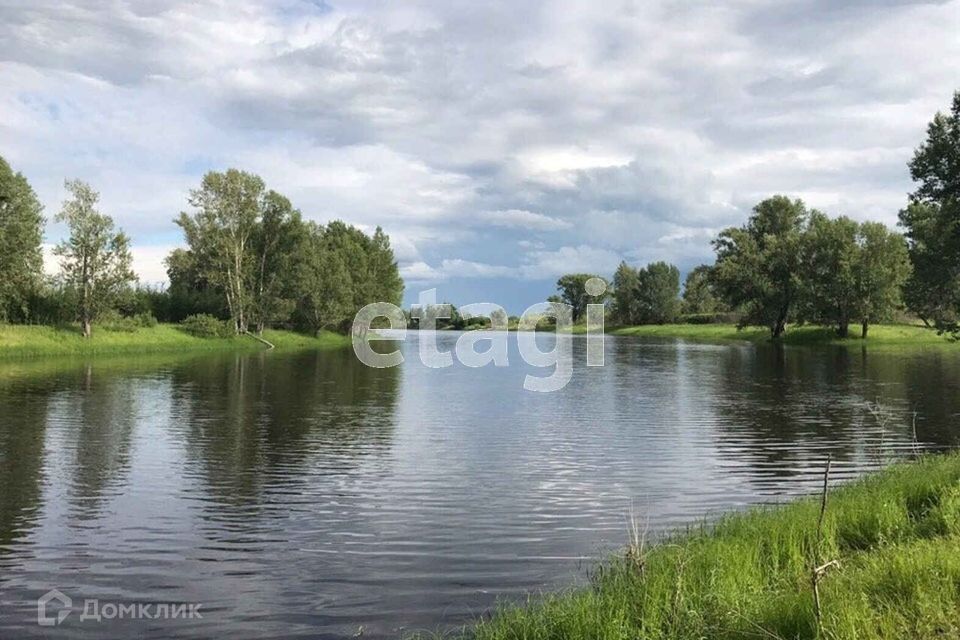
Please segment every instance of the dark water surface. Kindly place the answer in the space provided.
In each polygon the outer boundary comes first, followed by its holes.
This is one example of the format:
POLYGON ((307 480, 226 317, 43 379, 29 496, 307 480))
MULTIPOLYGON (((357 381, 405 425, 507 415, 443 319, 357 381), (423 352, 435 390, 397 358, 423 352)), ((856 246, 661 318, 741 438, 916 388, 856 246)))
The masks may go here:
MULTIPOLYGON (((524 374, 537 372, 521 364, 511 335, 510 367, 428 369, 418 362, 414 335, 404 344, 408 362, 395 369, 375 370, 357 363, 352 351, 96 360, 85 363, 0 363, 0 638, 333 637, 395 637, 408 630, 450 628, 488 609, 499 598, 514 598, 581 580, 592 561, 626 542, 630 511, 658 532, 725 510, 815 490, 826 454, 833 454, 837 479, 853 476, 924 448, 954 446, 960 438, 960 350, 877 352, 607 339, 605 367, 584 367, 584 338, 568 338, 576 371, 564 391, 543 395, 522 390, 524 374), (201 603, 202 619, 172 620, 81 620, 84 599, 117 604, 201 603), (73 612, 57 627, 38 627, 36 598, 55 587, 73 599, 73 612), (879 399, 884 408, 878 417, 867 406, 879 399)), ((440 339, 449 347, 458 335, 444 333, 440 339)))

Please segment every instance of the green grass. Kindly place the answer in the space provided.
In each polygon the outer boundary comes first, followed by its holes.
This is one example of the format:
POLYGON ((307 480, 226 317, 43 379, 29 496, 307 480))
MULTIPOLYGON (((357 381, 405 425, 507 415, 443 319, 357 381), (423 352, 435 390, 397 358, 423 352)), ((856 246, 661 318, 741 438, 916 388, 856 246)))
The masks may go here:
MULTIPOLYGON (((43 326, 0 325, 0 358, 18 358, 40 356, 77 356, 99 354, 111 354, 243 350, 264 350, 266 346, 249 336, 240 336, 228 338, 198 338, 188 334, 175 325, 160 324, 154 327, 137 329, 133 331, 111 331, 94 327, 93 337, 84 340, 78 329, 43 326)), ((350 337, 324 331, 316 337, 280 330, 265 330, 263 338, 281 349, 333 348, 350 345, 350 337)))
POLYGON ((827 572, 820 584, 823 632, 818 632, 813 604, 811 573, 820 500, 812 498, 727 516, 712 526, 701 525, 644 551, 617 555, 593 574, 590 587, 532 599, 524 605, 503 605, 495 614, 465 631, 463 636, 483 640, 669 640, 775 638, 787 640, 822 638, 860 640, 885 639, 960 638, 960 455, 950 454, 897 465, 864 480, 830 491, 818 562, 837 560, 840 567, 827 572))
MULTIPOLYGON (((913 325, 898 324, 894 325, 871 325, 867 339, 861 339, 859 326, 851 325, 849 338, 839 339, 833 329, 811 326, 789 327, 781 340, 784 344, 807 345, 821 344, 855 346, 865 345, 876 346, 907 346, 960 347, 957 343, 929 328, 913 325)), ((734 324, 668 324, 610 328, 608 332, 614 335, 659 338, 680 338, 699 341, 722 342, 738 341, 761 342, 771 342, 770 333, 765 328, 749 327, 739 331, 734 324)), ((577 326, 578 332, 586 332, 577 326)))

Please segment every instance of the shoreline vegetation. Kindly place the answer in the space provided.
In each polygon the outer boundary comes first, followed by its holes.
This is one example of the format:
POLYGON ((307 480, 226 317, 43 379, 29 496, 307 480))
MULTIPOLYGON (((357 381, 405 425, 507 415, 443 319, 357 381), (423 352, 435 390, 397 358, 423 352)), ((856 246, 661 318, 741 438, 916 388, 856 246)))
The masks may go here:
MULTIPOLYGON (((778 339, 772 339, 768 330, 756 327, 747 327, 740 330, 733 324, 667 324, 663 325, 643 325, 624 327, 609 327, 606 332, 612 335, 650 338, 681 339, 703 342, 724 343, 741 342, 794 345, 823 345, 857 347, 957 347, 956 341, 932 328, 907 324, 892 324, 874 325, 867 338, 861 338, 859 332, 850 331, 847 338, 840 338, 834 329, 809 325, 794 327, 790 325, 778 339)), ((574 333, 586 333, 586 326, 574 326, 574 333)))
MULTIPOLYGON (((96 330, 91 337, 85 338, 80 327, 54 327, 42 325, 0 325, 0 361, 7 359, 58 356, 75 356, 188 352, 262 351, 270 349, 254 335, 237 335, 225 337, 201 337, 192 335, 177 325, 158 324, 154 326, 113 331, 105 329, 96 330)), ((323 330, 316 337, 287 330, 265 329, 260 337, 273 345, 278 351, 316 349, 334 349, 351 345, 351 336, 323 330)))
MULTIPOLYGON (((121 330, 102 328, 85 339, 79 326, 54 327, 45 325, 0 325, 0 360, 35 357, 137 354, 144 353, 250 351, 270 350, 265 342, 272 344, 278 350, 333 349, 351 346, 351 336, 331 331, 321 331, 316 337, 288 330, 265 329, 260 336, 252 335, 203 336, 191 335, 182 325, 158 324, 153 326, 129 328, 121 330)), ((676 339, 715 344, 749 343, 754 344, 780 344, 798 346, 836 346, 881 348, 892 347, 956 347, 956 342, 932 328, 909 324, 877 325, 865 340, 853 332, 843 340, 833 330, 815 326, 789 327, 782 337, 773 340, 764 328, 750 327, 739 330, 732 324, 664 324, 660 325, 617 326, 607 327, 604 333, 615 336, 670 340, 676 339)), ((586 334, 586 326, 581 324, 571 327, 572 334, 586 334)), ((555 327, 543 325, 537 331, 553 331, 555 327)), ((509 330, 516 331, 515 324, 509 330)))
POLYGON ((630 531, 631 544, 592 572, 589 586, 557 594, 532 597, 526 604, 502 605, 489 617, 464 630, 461 637, 478 640, 623 639, 691 640, 700 638, 845 639, 957 637, 960 632, 960 454, 929 455, 916 461, 899 463, 860 480, 829 490, 824 511, 819 495, 727 515, 710 525, 699 524, 653 545, 645 544, 643 531, 630 531), (814 601, 814 570, 827 565, 816 582, 821 611, 819 626, 814 601))

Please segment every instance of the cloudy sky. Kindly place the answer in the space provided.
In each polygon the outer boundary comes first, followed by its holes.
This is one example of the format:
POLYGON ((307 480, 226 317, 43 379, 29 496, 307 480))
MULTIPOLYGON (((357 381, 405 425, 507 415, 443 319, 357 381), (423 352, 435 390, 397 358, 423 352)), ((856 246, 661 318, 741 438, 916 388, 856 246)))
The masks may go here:
MULTIPOLYGON (((945 108, 960 83, 960 2, 833 1, 638 2, 451 0, 393 2, 313 0, 175 2, 166 0, 66 2, 0 0, 0 154, 30 179, 52 219, 64 197, 63 178, 80 176, 101 190, 103 209, 131 234, 142 281, 164 280, 163 256, 182 240, 172 221, 205 171, 233 166, 256 172, 315 221, 340 218, 368 229, 380 224, 390 233, 412 300, 420 289, 437 286, 439 298, 457 303, 494 301, 516 312, 550 294, 557 275, 575 270, 610 274, 621 259, 637 264, 666 258, 686 270, 711 258, 709 239, 719 228, 743 221, 753 203, 772 193, 792 194, 830 212, 893 223, 911 185, 904 166, 934 111, 945 108)), ((51 224, 47 242, 56 242, 63 230, 51 224)))

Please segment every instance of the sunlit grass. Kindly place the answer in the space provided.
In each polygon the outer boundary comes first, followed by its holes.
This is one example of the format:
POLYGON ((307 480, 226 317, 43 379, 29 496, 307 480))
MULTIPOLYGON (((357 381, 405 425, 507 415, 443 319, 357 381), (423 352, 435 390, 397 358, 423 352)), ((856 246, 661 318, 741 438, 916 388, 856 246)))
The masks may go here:
POLYGON ((523 605, 506 605, 465 631, 465 636, 482 640, 604 640, 651 639, 668 640, 772 638, 789 639, 830 638, 840 640, 955 638, 960 635, 960 455, 948 455, 895 466, 875 476, 830 492, 818 561, 839 560, 839 568, 829 571, 820 583, 823 631, 819 632, 814 613, 811 577, 820 504, 815 498, 728 516, 714 525, 698 527, 657 545, 638 558, 636 553, 613 558, 594 574, 589 588, 532 599, 523 605))
MULTIPOLYGON (((262 350, 266 346, 249 336, 239 336, 227 338, 201 338, 190 335, 175 325, 160 324, 156 326, 140 328, 130 331, 113 331, 95 327, 91 339, 84 339, 78 328, 71 327, 59 328, 44 326, 0 325, 0 357, 55 356, 193 351, 262 350)), ((280 349, 334 348, 350 344, 349 337, 324 331, 316 337, 288 331, 266 330, 263 337, 280 349)))

